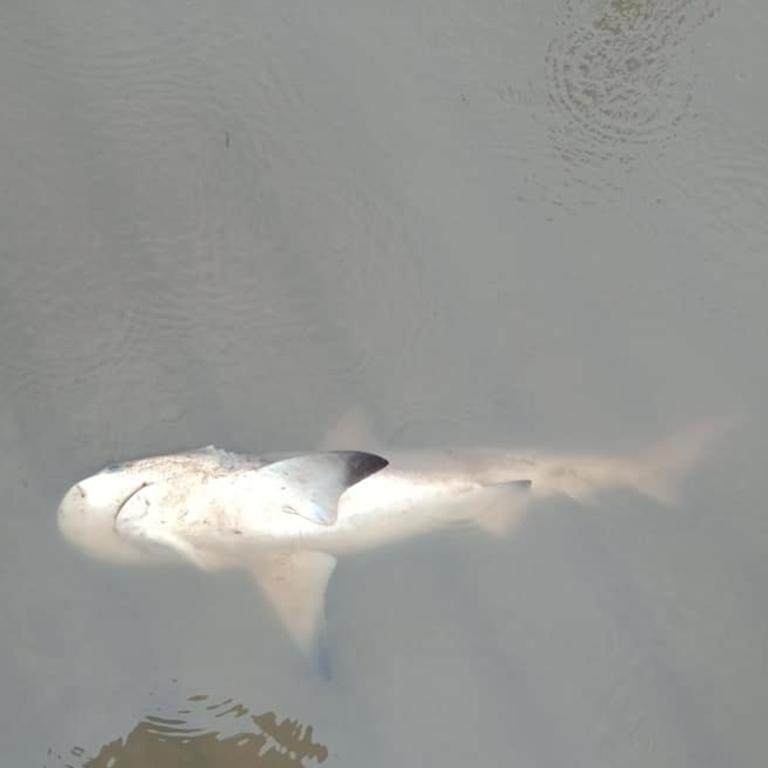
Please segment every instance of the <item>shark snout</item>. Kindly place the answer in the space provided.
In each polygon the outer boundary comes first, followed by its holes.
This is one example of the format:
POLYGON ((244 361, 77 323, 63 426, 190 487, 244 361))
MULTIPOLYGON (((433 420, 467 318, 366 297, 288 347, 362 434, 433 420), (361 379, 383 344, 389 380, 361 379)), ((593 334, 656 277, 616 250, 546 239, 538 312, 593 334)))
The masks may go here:
POLYGON ((79 517, 86 507, 88 493, 83 484, 77 483, 70 487, 60 502, 58 510, 58 517, 60 524, 67 518, 75 517, 79 517))

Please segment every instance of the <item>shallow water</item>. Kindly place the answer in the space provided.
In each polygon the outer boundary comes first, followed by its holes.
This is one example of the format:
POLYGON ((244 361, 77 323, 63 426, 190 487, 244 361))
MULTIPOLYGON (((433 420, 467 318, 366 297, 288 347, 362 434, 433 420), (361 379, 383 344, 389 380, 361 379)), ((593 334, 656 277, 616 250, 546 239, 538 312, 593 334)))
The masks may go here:
POLYGON ((145 8, 117 0, 95 6, 39 0, 0 8, 0 328, 0 762, 13 766, 302 765, 364 766, 764 766, 768 758, 768 633, 765 496, 768 236, 768 113, 763 96, 768 18, 755 1, 721 6, 714 0, 612 0, 551 3, 360 3, 291 8, 282 4, 161 1, 145 8), (564 500, 541 503, 506 540, 453 531, 342 561, 330 586, 328 612, 334 676, 329 684, 310 675, 248 583, 236 574, 213 577, 186 568, 122 569, 87 560, 59 539, 55 509, 66 487, 112 460, 206 445, 258 452, 313 447, 352 406, 361 406, 388 445, 526 444, 555 449, 626 451, 709 417, 743 419, 691 477, 675 511, 623 492, 588 507, 564 500), (159 737, 157 724, 168 720, 196 735, 159 737), (221 718, 205 701, 242 707, 221 718))

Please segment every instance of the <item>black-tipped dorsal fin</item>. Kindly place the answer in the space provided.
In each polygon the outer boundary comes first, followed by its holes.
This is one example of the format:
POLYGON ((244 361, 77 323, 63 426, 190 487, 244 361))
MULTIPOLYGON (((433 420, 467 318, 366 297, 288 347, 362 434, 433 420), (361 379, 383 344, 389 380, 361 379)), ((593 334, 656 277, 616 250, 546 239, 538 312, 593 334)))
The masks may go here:
POLYGON ((388 465, 387 460, 375 454, 358 451, 332 451, 296 456, 274 462, 258 471, 258 477, 274 486, 273 494, 286 513, 296 514, 321 525, 331 525, 336 521, 339 498, 348 488, 388 465))

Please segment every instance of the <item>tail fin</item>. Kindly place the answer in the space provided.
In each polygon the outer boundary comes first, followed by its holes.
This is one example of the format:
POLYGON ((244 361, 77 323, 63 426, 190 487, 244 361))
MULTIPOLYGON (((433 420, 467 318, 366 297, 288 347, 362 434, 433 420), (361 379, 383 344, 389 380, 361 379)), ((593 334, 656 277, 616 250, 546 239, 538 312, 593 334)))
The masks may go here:
POLYGON ((626 482, 641 494, 666 506, 676 506, 680 501, 680 494, 682 485, 689 474, 719 439, 734 426, 734 421, 692 427, 663 440, 631 461, 626 462, 625 469, 626 482))

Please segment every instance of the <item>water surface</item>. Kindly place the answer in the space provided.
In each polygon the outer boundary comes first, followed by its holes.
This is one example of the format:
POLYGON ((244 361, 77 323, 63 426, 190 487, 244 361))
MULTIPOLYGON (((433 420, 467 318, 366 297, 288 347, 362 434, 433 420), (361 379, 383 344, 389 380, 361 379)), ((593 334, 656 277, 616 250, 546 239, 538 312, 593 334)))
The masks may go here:
POLYGON ((764 351, 768 181, 768 113, 763 96, 768 17, 756 1, 722 6, 714 0, 599 0, 540 3, 329 3, 298 8, 270 2, 55 3, 6 3, 0 11, 0 490, 0 738, 3 765, 98 766, 140 754, 153 766, 149 717, 170 718, 194 695, 235 702, 251 713, 224 728, 214 712, 196 711, 197 765, 242 765, 229 737, 245 738, 262 758, 274 746, 251 716, 309 725, 332 766, 756 766, 766 765, 768 634, 765 493, 767 363, 764 351), (387 445, 533 444, 544 448, 625 451, 710 416, 744 415, 744 421, 687 483, 681 508, 671 511, 629 494, 616 494, 590 509, 565 500, 539 505, 508 540, 443 534, 342 562, 331 585, 328 608, 334 677, 330 685, 311 676, 244 578, 207 576, 187 568, 121 569, 86 560, 59 540, 55 508, 66 487, 112 460, 206 445, 253 452, 313 447, 353 405, 361 405, 387 445))

